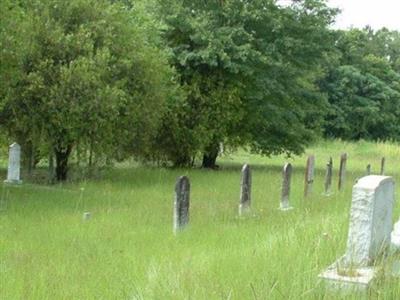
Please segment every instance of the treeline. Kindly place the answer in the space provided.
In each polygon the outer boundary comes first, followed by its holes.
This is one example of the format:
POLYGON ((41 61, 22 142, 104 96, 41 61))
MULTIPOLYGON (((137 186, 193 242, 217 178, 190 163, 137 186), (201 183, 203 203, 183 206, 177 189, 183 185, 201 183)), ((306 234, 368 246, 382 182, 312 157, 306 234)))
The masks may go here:
POLYGON ((400 36, 398 31, 362 29, 336 31, 329 28, 339 11, 328 7, 323 0, 297 0, 288 6, 280 6, 275 0, 219 0, 197 1, 175 0, 24 0, 0 0, 0 46, 0 125, 3 136, 21 143, 25 164, 30 170, 42 159, 55 160, 56 178, 63 181, 67 178, 68 164, 73 155, 75 162, 89 167, 131 157, 176 166, 192 166, 199 157, 204 168, 215 168, 221 144, 226 150, 243 146, 254 152, 266 155, 282 153, 297 154, 316 138, 323 136, 347 139, 400 139, 400 36))

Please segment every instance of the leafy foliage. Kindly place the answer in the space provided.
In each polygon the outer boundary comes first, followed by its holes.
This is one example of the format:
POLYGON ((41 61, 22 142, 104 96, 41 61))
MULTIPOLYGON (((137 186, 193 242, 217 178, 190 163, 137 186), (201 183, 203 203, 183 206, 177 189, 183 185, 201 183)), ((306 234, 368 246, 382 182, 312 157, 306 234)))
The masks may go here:
MULTIPOLYGON (((300 153, 311 140, 322 118, 320 113, 326 103, 319 93, 314 82, 320 75, 320 65, 331 48, 331 35, 327 27, 333 19, 336 11, 327 8, 324 3, 317 1, 300 1, 287 8, 280 7, 273 1, 232 1, 161 1, 161 10, 166 23, 165 38, 172 52, 171 62, 180 75, 180 82, 186 93, 186 101, 182 102, 180 107, 173 107, 183 130, 179 136, 190 142, 189 146, 179 149, 184 153, 173 153, 175 163, 187 164, 199 149, 204 154, 203 166, 209 166, 205 159, 211 158, 210 167, 214 165, 219 143, 249 145, 255 151, 267 154, 286 152, 300 153)), ((169 118, 166 127, 176 131, 176 126, 168 125, 169 118)))
POLYGON ((347 32, 339 32, 336 44, 340 54, 340 58, 331 68, 329 74, 321 84, 322 90, 329 94, 330 109, 325 128, 326 135, 351 140, 365 139, 382 140, 389 139, 400 140, 400 73, 398 69, 400 37, 398 32, 391 32, 384 29, 375 32, 368 28, 363 30, 353 29, 347 32))
POLYGON ((17 137, 35 144, 45 142, 55 153, 57 161, 57 179, 65 179, 68 158, 75 145, 88 146, 91 151, 115 156, 123 154, 125 150, 141 155, 149 151, 148 146, 158 124, 158 115, 163 109, 163 104, 168 93, 169 69, 162 53, 157 48, 146 43, 145 32, 136 26, 130 13, 122 6, 104 1, 81 0, 65 1, 48 0, 32 2, 27 11, 31 20, 31 39, 30 50, 23 56, 22 77, 16 84, 6 106, 8 117, 8 125, 17 137))

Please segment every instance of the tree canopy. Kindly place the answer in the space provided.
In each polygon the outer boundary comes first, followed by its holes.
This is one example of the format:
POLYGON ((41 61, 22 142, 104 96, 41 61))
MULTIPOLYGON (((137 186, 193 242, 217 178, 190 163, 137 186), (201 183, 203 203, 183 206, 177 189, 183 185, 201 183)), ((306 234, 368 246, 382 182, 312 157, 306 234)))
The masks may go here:
POLYGON ((283 6, 274 0, 212 0, 200 1, 178 0, 40 0, 22 1, 1 0, 0 39, 0 125, 3 135, 22 144, 25 165, 32 169, 39 160, 56 161, 57 180, 65 180, 71 160, 89 166, 130 157, 177 166, 192 166, 199 158, 203 167, 215 168, 221 144, 226 148, 245 147, 251 151, 267 155, 280 154, 299 154, 311 143, 322 136, 352 140, 363 139, 400 140, 400 33, 396 31, 364 29, 334 30, 330 27, 338 11, 327 6, 325 0, 297 0, 283 6))

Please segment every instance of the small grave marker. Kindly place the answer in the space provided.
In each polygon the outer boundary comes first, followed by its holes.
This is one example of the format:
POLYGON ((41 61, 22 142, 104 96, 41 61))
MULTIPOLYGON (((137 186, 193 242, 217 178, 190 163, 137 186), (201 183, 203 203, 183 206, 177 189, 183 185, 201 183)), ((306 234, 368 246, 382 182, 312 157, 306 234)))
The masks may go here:
POLYGON ((242 167, 241 184, 240 198, 239 211, 239 215, 242 215, 250 211, 251 205, 251 191, 252 179, 250 165, 246 164, 242 167))
POLYGON ((324 189, 325 195, 329 196, 331 193, 332 180, 333 172, 333 161, 331 156, 327 164, 326 169, 325 182, 324 189))
POLYGON ((190 183, 189 178, 185 176, 180 176, 177 180, 175 187, 174 211, 173 218, 173 229, 175 233, 183 229, 188 225, 189 221, 189 216, 190 194, 190 183))
POLYGON ((344 152, 341 156, 340 160, 339 175, 338 186, 338 190, 341 191, 344 187, 346 171, 347 158, 347 154, 345 153, 344 152))
POLYGON ((384 175, 385 171, 385 157, 382 157, 381 162, 381 164, 380 175, 384 175))
POLYGON ((312 192, 312 190, 314 179, 315 158, 315 156, 314 155, 310 155, 307 160, 307 162, 305 174, 305 182, 304 193, 304 197, 308 197, 312 192))
POLYGON ((91 219, 91 213, 90 212, 86 212, 84 213, 83 214, 83 220, 85 221, 89 221, 87 220, 91 219))
POLYGON ((368 164, 366 168, 366 173, 367 177, 369 175, 371 175, 371 164, 368 164))
POLYGON ((18 143, 14 143, 10 145, 9 150, 9 160, 8 165, 7 178, 4 183, 15 184, 19 184, 23 182, 20 179, 20 166, 21 148, 19 144, 18 143))
POLYGON ((284 165, 282 175, 282 189, 280 206, 280 210, 285 211, 293 209, 294 208, 290 206, 290 196, 291 186, 292 168, 292 164, 288 163, 284 165))

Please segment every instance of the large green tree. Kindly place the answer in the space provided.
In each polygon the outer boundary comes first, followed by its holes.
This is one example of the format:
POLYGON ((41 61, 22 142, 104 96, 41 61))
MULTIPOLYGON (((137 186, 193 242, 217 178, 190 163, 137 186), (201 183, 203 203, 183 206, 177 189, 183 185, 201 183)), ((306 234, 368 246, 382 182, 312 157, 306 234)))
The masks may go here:
POLYGON ((30 24, 30 38, 29 51, 23 53, 21 70, 22 76, 11 87, 12 92, 7 98, 3 112, 12 135, 26 143, 30 142, 36 150, 39 144, 46 145, 56 158, 56 175, 58 180, 66 180, 70 154, 77 145, 85 145, 92 151, 114 156, 129 152, 144 156, 148 152, 151 139, 155 134, 159 118, 169 91, 171 73, 162 51, 148 42, 145 31, 137 23, 137 16, 120 4, 113 4, 104 0, 73 0, 69 1, 49 0, 31 1, 24 9, 30 24))
POLYGON ((352 140, 365 139, 382 140, 391 139, 400 140, 400 74, 399 70, 400 36, 398 32, 385 29, 374 31, 368 27, 364 29, 352 29, 348 31, 338 31, 337 38, 335 44, 339 54, 338 60, 332 64, 326 78, 321 81, 321 89, 329 96, 330 108, 326 118, 325 132, 326 136, 352 140))
POLYGON ((171 62, 178 72, 181 85, 185 92, 185 99, 179 103, 172 103, 169 113, 164 120, 160 143, 167 155, 175 164, 188 165, 198 152, 202 153, 204 167, 215 167, 220 142, 233 145, 250 145, 253 150, 264 154, 291 153, 299 153, 312 140, 319 128, 326 102, 317 89, 315 83, 322 73, 321 65, 332 48, 332 36, 327 27, 332 21, 336 11, 328 8, 323 1, 295 1, 292 5, 285 7, 278 6, 275 1, 263 0, 246 1, 240 0, 215 1, 200 1, 169 0, 160 3, 162 17, 166 24, 164 34, 167 45, 171 50, 171 62))

